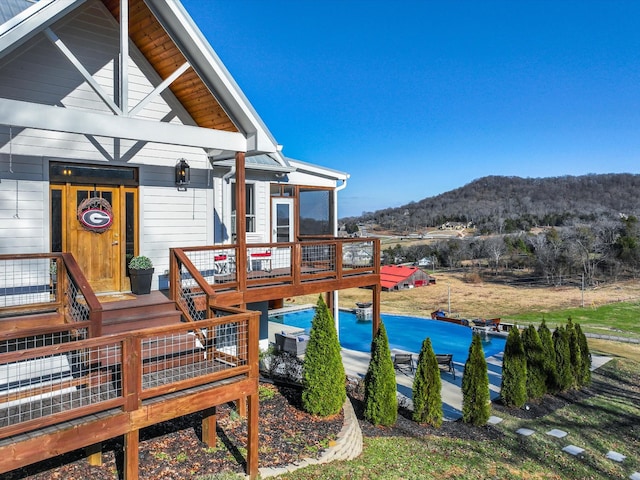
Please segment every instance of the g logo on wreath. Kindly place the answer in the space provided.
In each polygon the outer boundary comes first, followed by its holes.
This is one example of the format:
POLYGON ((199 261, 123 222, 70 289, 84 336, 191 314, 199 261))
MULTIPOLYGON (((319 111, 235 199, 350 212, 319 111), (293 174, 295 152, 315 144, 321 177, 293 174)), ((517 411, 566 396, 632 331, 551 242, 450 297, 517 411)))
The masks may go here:
POLYGON ((82 201, 78 207, 77 214, 78 220, 85 229, 98 233, 102 233, 108 230, 111 226, 113 222, 113 215, 112 208, 107 200, 97 197, 91 197, 82 201))

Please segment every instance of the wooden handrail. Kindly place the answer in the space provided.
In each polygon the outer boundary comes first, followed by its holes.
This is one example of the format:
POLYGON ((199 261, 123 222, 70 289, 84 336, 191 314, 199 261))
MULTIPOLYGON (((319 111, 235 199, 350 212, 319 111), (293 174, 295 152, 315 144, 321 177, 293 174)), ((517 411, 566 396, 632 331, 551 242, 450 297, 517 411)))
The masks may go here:
MULTIPOLYGON (((170 276, 171 288, 170 293, 172 298, 185 317, 192 322, 196 321, 192 317, 189 311, 185 309, 183 304, 179 300, 180 293, 181 275, 179 263, 185 266, 200 290, 205 293, 206 300, 206 304, 210 305, 215 295, 213 288, 204 278, 185 253, 183 249, 175 248, 171 248, 170 253, 174 260, 170 262, 170 276)), ((209 309, 207 309, 207 319, 209 316, 209 309)))

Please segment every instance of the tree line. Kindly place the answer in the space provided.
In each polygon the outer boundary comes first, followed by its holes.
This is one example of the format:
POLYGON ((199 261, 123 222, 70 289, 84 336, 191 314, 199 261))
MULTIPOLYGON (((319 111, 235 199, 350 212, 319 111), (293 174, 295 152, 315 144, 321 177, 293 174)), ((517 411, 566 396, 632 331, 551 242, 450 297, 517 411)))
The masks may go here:
POLYGON ((616 220, 604 221, 591 225, 584 224, 571 227, 550 227, 537 234, 523 233, 449 239, 427 244, 408 246, 396 245, 383 250, 382 260, 384 264, 417 263, 424 259, 430 268, 458 268, 464 265, 484 266, 496 272, 502 269, 529 269, 551 286, 565 284, 568 278, 582 277, 589 286, 601 281, 610 281, 637 277, 640 273, 640 224, 636 216, 622 216, 616 220))
POLYGON ((614 220, 621 215, 640 217, 640 203, 637 196, 640 191, 640 175, 628 174, 592 174, 581 176, 567 176, 543 178, 528 178, 497 176, 489 176, 478 179, 460 188, 398 207, 384 209, 373 212, 364 212, 361 216, 342 219, 345 224, 350 225, 366 223, 376 225, 383 229, 403 233, 414 233, 429 227, 436 227, 447 222, 472 222, 480 234, 504 234, 529 231, 533 228, 546 226, 559 227, 571 227, 576 225, 593 224, 614 220))

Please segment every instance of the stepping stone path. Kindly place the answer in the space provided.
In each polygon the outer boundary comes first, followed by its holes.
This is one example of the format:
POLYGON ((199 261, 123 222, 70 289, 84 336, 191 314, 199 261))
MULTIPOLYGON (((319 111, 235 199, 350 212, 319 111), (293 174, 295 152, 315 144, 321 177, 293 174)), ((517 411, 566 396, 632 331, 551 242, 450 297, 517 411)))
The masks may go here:
MULTIPOLYGON (((574 445, 568 445, 561 450, 574 456, 578 456, 584 453, 585 449, 579 447, 574 445)), ((610 451, 606 454, 606 458, 616 462, 623 462, 626 458, 626 456, 620 453, 614 451, 610 451)), ((568 433, 559 429, 553 429, 546 432, 547 435, 560 439, 566 437, 568 433)), ((515 432, 522 436, 530 436, 536 432, 534 430, 526 428, 520 428, 515 432)), ((492 415, 486 423, 494 425, 500 423, 504 419, 492 415)), ((640 480, 640 472, 635 472, 628 478, 631 480, 640 480)))
POLYGON ((568 435, 568 433, 564 431, 557 429, 553 429, 545 433, 548 435, 557 438, 563 438, 568 435))
POLYGON ((499 417, 495 416, 490 416, 487 422, 489 424, 494 425, 498 424, 503 421, 503 419, 499 417))
POLYGON ((565 447, 562 450, 572 455, 576 456, 582 454, 585 450, 582 448, 578 447, 574 445, 569 445, 565 447))
POLYGON ((626 456, 614 451, 610 451, 606 454, 606 458, 610 459, 617 462, 623 462, 626 458, 626 456))

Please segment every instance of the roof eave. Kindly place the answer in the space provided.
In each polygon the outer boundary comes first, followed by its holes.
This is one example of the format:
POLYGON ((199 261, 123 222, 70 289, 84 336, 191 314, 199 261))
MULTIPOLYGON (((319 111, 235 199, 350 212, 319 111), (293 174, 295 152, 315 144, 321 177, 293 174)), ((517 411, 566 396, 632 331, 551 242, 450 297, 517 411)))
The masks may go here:
POLYGON ((4 57, 22 45, 34 36, 63 17, 76 8, 86 2, 86 0, 40 0, 0 26, 0 59, 4 57))
POLYGON ((305 162, 300 160, 290 158, 286 158, 289 164, 295 167, 297 171, 309 173, 318 176, 322 176, 329 179, 345 181, 350 178, 350 174, 340 171, 305 162))

